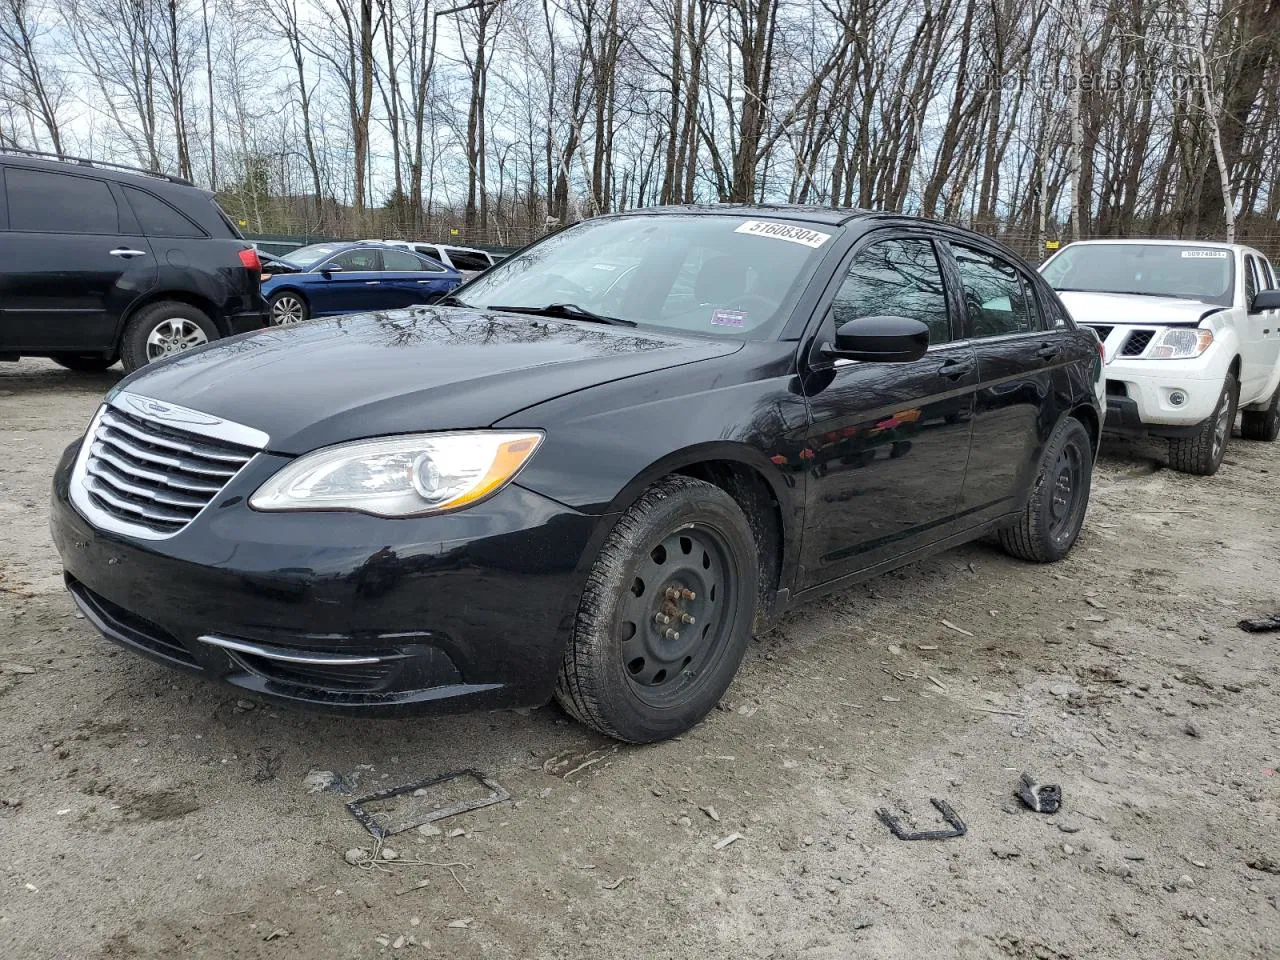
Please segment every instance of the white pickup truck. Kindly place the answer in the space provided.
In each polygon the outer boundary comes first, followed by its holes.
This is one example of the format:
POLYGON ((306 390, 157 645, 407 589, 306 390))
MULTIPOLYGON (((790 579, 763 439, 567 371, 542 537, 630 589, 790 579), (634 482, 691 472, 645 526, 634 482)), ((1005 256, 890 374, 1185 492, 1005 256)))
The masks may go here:
POLYGON ((1041 274, 1057 291, 1076 323, 1094 328, 1104 346, 1108 431, 1169 438, 1170 466, 1184 472, 1211 476, 1220 467, 1238 410, 1242 410, 1241 431, 1246 440, 1274 441, 1280 433, 1280 283, 1269 261, 1256 250, 1241 245, 1205 242, 1146 240, 1099 240, 1068 243, 1041 266, 1041 274))

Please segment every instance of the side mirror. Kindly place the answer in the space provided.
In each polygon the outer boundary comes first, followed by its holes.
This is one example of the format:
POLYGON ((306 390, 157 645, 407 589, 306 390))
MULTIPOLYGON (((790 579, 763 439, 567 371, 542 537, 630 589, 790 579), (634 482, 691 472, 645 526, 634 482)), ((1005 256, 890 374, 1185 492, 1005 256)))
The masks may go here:
POLYGON ((326 264, 320 268, 320 273, 327 278, 333 273, 338 272, 342 272, 344 268, 338 264, 326 264))
POLYGON ((1269 310, 1280 309, 1280 290, 1264 290, 1256 293, 1254 296, 1250 306, 1250 313, 1257 313, 1269 310))
POLYGON ((922 322, 899 316, 878 315, 850 320, 840 325, 836 331, 835 343, 823 345, 823 353, 831 357, 860 361, 898 363, 916 361, 925 354, 929 341, 928 329, 922 322))

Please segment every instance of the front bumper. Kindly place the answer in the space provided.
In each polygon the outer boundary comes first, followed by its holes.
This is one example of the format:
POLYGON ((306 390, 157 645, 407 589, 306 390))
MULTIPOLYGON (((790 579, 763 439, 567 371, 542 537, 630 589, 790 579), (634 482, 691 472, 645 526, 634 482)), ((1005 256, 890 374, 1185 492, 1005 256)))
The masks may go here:
POLYGON ((320 710, 382 715, 544 703, 552 691, 585 576, 587 546, 602 518, 584 515, 514 484, 468 511, 436 517, 393 520, 350 513, 261 513, 247 507, 247 496, 286 460, 262 453, 187 527, 167 540, 143 541, 102 531, 89 524, 68 499, 76 444, 62 458, 54 479, 51 527, 70 591, 85 615, 105 636, 158 662, 286 702, 320 710))
POLYGON ((1185 360, 1128 360, 1117 357, 1106 364, 1104 371, 1107 382, 1107 429, 1129 432, 1148 430, 1158 433, 1167 433, 1160 428, 1194 428, 1212 415, 1221 394, 1226 368, 1221 364, 1212 345, 1201 357, 1185 360), (1179 393, 1185 399, 1180 403, 1173 402, 1179 393))

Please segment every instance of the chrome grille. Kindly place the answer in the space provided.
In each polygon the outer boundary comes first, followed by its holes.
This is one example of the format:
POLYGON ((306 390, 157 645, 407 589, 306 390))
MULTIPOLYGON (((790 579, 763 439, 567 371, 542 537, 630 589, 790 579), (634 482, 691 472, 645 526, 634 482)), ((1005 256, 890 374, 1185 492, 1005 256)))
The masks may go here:
MULTIPOLYGON (((90 519, 109 529, 154 539, 173 535, 185 527, 259 451, 255 447, 199 432, 197 426, 209 420, 225 429, 233 426, 209 417, 193 418, 196 431, 141 414, 142 404, 132 403, 135 411, 126 411, 117 398, 100 410, 84 443, 73 480, 73 497, 90 519)), ((148 400, 158 412, 189 411, 148 400)), ((256 432, 243 430, 248 438, 256 432)))

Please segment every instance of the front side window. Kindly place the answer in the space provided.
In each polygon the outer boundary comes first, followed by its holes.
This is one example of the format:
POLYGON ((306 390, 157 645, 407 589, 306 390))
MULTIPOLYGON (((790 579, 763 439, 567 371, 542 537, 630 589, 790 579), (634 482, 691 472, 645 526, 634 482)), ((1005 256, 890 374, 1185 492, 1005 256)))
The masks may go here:
POLYGON ((632 321, 640 325, 725 338, 773 339, 783 326, 795 301, 826 253, 838 227, 801 221, 769 220, 733 214, 637 214, 586 221, 559 232, 493 266, 454 296, 465 305, 491 308, 501 306, 540 308, 555 304, 571 304, 594 313, 632 321))
POLYGON ((291 251, 282 257, 288 263, 304 271, 312 269, 327 259, 344 246, 339 242, 324 242, 301 247, 291 251))
POLYGON ((928 327, 930 345, 952 340, 943 278, 932 240, 906 238, 877 241, 857 253, 833 303, 834 319, 837 326, 850 320, 879 315, 901 316, 920 321, 928 327))
POLYGON ((964 292, 970 336, 981 338, 1032 332, 1039 326, 1031 311, 1022 279, 1014 266, 1001 258, 962 244, 950 243, 959 270, 964 292))
POLYGON ((116 201, 106 182, 90 178, 14 167, 9 167, 5 175, 10 227, 13 231, 107 235, 119 234, 119 216, 116 201))
POLYGON ((1088 243, 1067 245, 1041 268, 1042 277, 1058 292, 1096 292, 1197 300, 1220 306, 1231 306, 1234 298, 1234 277, 1233 256, 1229 250, 1192 244, 1152 243, 1088 243))
POLYGON ((1261 286, 1259 279, 1259 266, 1254 257, 1248 255, 1245 259, 1245 305, 1250 307, 1261 286))
POLYGON ((337 255, 328 261, 331 264, 339 266, 346 272, 364 272, 379 271, 381 262, 379 250, 371 248, 354 248, 337 255))

